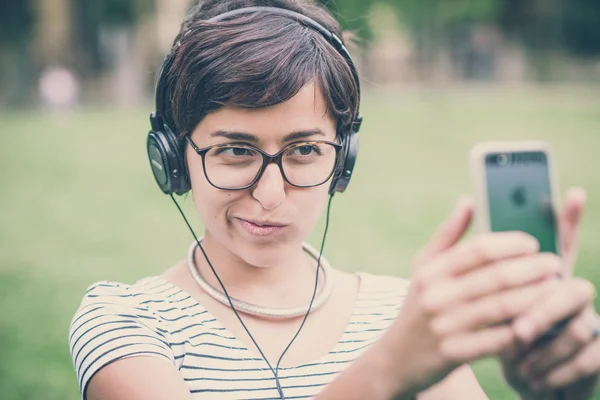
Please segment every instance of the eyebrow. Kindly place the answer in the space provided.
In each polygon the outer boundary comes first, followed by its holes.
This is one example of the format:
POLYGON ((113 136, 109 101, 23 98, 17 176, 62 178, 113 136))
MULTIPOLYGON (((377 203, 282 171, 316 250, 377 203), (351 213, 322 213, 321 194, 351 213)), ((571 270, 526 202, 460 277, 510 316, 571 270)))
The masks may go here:
MULTIPOLYGON (((221 137, 236 141, 243 141, 257 143, 261 140, 256 136, 248 133, 241 132, 220 130, 212 133, 209 137, 221 137)), ((288 134, 283 138, 283 142, 289 142, 300 139, 305 139, 317 135, 321 136, 325 136, 325 133, 319 128, 307 130, 295 131, 288 134)))

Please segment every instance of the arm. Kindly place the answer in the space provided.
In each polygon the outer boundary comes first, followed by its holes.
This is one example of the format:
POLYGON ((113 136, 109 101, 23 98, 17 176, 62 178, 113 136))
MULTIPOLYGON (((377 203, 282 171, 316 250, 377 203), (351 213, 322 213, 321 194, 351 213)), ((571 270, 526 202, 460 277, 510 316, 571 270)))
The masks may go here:
POLYGON ((349 400, 366 398, 375 400, 410 399, 421 393, 424 399, 455 398, 486 398, 469 370, 462 367, 467 362, 484 357, 497 355, 515 341, 511 326, 502 322, 512 319, 548 289, 547 277, 556 275, 560 266, 555 257, 537 254, 539 244, 523 233, 510 232, 488 235, 458 243, 468 226, 472 215, 470 206, 460 205, 450 219, 441 226, 431 242, 418 256, 411 278, 411 284, 398 317, 380 339, 325 389, 317 399, 324 400, 343 398, 349 400))
POLYGON ((175 367, 166 360, 158 357, 137 356, 119 360, 108 365, 99 370, 90 380, 87 391, 86 400, 191 400, 191 396, 181 376, 175 367))
MULTIPOLYGON (((383 357, 375 357, 373 351, 358 360, 337 379, 330 384, 317 396, 315 400, 326 400, 343 398, 349 400, 358 399, 387 400, 391 399, 402 400, 415 399, 415 392, 402 383, 402 371, 396 366, 388 365, 383 357)), ((471 368, 466 364, 459 367, 438 383, 418 394, 417 400, 439 400, 456 399, 487 400, 487 396, 479 384, 471 368)))

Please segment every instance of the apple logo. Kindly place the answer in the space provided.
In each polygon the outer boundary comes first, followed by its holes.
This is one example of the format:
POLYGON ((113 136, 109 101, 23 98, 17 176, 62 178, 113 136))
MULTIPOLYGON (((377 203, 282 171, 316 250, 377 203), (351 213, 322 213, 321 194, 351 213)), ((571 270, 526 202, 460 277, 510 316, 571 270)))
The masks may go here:
POLYGON ((526 194, 525 187, 523 186, 519 186, 512 191, 511 196, 512 201, 516 206, 521 207, 525 205, 526 201, 526 194))

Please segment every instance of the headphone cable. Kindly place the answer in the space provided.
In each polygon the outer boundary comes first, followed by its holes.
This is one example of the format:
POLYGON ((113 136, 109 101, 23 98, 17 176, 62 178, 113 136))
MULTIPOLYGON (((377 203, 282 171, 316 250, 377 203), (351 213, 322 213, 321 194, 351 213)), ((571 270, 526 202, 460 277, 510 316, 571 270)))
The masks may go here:
POLYGON ((236 309, 233 305, 230 297, 224 285, 209 259, 203 247, 180 206, 171 193, 170 196, 172 199, 202 252, 209 266, 220 285, 229 302, 231 308, 244 329, 266 363, 274 376, 277 390, 281 400, 286 400, 280 382, 278 373, 280 363, 286 353, 301 331, 310 312, 316 295, 318 284, 319 272, 321 264, 321 260, 329 224, 330 210, 333 194, 331 194, 328 203, 326 215, 326 222, 319 255, 317 262, 315 284, 312 297, 307 311, 298 330, 279 358, 275 370, 272 366, 244 322, 236 309))
POLYGON ((331 204, 333 197, 334 193, 332 193, 329 198, 327 207, 326 216, 325 226, 323 235, 321 245, 319 256, 317 261, 317 265, 315 282, 313 294, 307 311, 302 321, 298 330, 288 345, 284 350, 281 355, 278 361, 275 369, 276 373, 276 382, 279 383, 278 376, 279 366, 284 356, 287 352, 299 334, 303 327, 311 310, 317 291, 319 275, 319 271, 321 266, 321 260, 323 252, 329 225, 331 204))

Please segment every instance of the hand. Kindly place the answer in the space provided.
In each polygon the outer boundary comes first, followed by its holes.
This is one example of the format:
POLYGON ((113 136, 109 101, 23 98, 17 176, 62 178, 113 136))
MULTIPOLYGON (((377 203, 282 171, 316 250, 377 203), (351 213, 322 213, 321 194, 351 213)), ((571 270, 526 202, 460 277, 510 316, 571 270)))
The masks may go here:
POLYGON ((562 253, 567 268, 564 280, 551 296, 541 298, 531 309, 514 321, 514 329, 520 340, 520 344, 505 352, 501 358, 506 379, 524 398, 554 398, 556 388, 561 388, 564 399, 586 399, 592 395, 600 370, 600 340, 596 337, 600 328, 600 320, 594 311, 592 303, 595 291, 592 284, 584 280, 571 278, 573 266, 577 255, 577 242, 579 222, 585 202, 585 193, 580 189, 572 189, 567 194, 563 210, 559 215, 559 223, 562 239, 562 253), (547 330, 560 321, 566 321, 565 325, 556 337, 550 337, 544 340, 539 339, 547 330))
POLYGON ((565 399, 586 399, 592 395, 600 369, 600 319, 594 310, 592 304, 595 294, 595 289, 591 283, 582 279, 566 278, 553 293, 542 297, 529 309, 513 322, 513 327, 520 343, 520 349, 512 359, 505 360, 504 365, 505 372, 514 378, 520 379, 520 393, 527 398, 552 398, 557 389, 561 389, 565 399), (559 322, 564 320, 568 321, 556 336, 544 337, 545 333, 559 322))
POLYGON ((460 365, 485 356, 496 355, 514 343, 515 335, 510 325, 506 323, 532 306, 539 297, 550 291, 556 280, 549 279, 557 275, 561 268, 561 261, 556 255, 540 254, 537 241, 525 234, 516 232, 495 233, 484 235, 458 243, 470 225, 473 209, 470 201, 464 201, 459 204, 451 217, 439 228, 429 243, 416 257, 408 295, 397 319, 383 336, 381 341, 388 356, 411 368, 403 368, 403 375, 396 378, 411 390, 408 395, 421 391, 439 381, 460 365))

